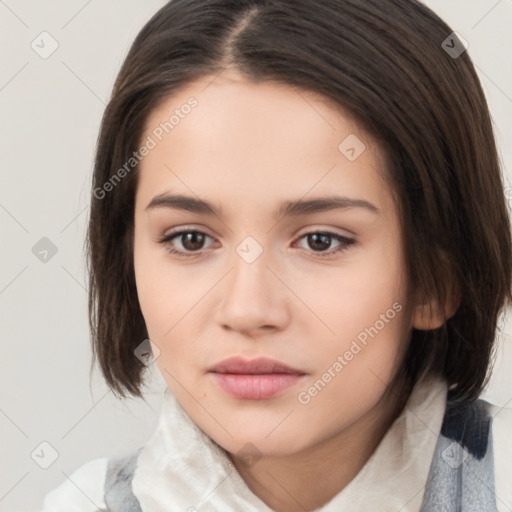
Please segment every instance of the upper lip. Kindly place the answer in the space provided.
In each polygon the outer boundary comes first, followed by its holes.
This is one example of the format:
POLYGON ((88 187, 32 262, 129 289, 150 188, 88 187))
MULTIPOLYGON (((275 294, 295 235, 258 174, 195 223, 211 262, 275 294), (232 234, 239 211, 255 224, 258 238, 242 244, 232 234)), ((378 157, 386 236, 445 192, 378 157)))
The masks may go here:
POLYGON ((262 357, 250 360, 239 357, 231 357, 221 361, 208 370, 211 372, 220 373, 243 374, 270 374, 275 373, 304 374, 304 372, 273 359, 262 357))

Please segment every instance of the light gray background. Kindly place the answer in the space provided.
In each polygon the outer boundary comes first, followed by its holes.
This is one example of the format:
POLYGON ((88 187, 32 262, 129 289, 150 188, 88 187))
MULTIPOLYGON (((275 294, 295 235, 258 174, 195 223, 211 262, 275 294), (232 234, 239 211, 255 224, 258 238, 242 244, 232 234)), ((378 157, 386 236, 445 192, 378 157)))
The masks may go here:
MULTIPOLYGON (((0 293, 2 348, 0 411, 1 447, 0 511, 38 511, 43 495, 64 480, 76 467, 96 457, 125 453, 144 443, 154 430, 165 382, 157 371, 151 374, 146 401, 137 400, 117 401, 96 372, 90 385, 89 370, 91 354, 88 337, 86 279, 82 249, 88 213, 88 197, 94 151, 100 120, 115 77, 129 47, 141 26, 166 2, 162 0, 93 0, 47 1, 9 0, 0 2, 2 63, 0 69, 1 162, 0 215, 2 234, 0 293), (40 468, 30 456, 43 440, 51 444, 60 456, 47 470, 40 468), (60 46, 51 56, 43 60, 30 45, 44 30, 50 33, 60 46), (44 264, 32 253, 32 248, 42 237, 49 237, 59 251, 44 264)), ((469 51, 475 63, 489 101, 507 179, 511 184, 512 76, 510 69, 512 41, 512 0, 428 0, 428 4, 469 42, 469 51)), ((512 405, 512 349, 509 335, 500 335, 499 357, 494 376, 485 398, 499 405, 512 405)), ((510 323, 504 325, 505 332, 511 332, 510 323)), ((512 188, 507 190, 512 203, 512 188)))

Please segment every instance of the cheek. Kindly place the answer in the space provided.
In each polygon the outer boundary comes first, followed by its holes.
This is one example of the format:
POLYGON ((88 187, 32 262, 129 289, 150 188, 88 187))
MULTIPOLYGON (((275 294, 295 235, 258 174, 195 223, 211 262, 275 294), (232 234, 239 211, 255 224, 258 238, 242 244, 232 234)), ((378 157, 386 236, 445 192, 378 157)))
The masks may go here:
POLYGON ((173 391, 180 392, 173 385, 173 376, 181 382, 185 382, 193 376, 190 371, 201 358, 202 354, 199 344, 192 341, 200 336, 192 331, 194 315, 198 315, 209 290, 213 287, 218 277, 205 272, 205 276, 198 276, 198 270, 192 266, 179 266, 170 263, 164 251, 157 250, 153 247, 135 242, 134 253, 134 265, 138 299, 150 340, 158 347, 160 354, 156 361, 161 373, 173 391))
MULTIPOLYGON (((405 305, 406 295, 403 261, 395 243, 391 240, 375 246, 374 250, 360 251, 350 264, 331 273, 331 279, 319 281, 324 284, 315 288, 312 281, 300 292, 311 299, 310 305, 330 331, 322 327, 327 336, 322 336, 322 352, 318 348, 311 354, 316 359, 320 380, 326 371, 325 380, 331 382, 322 393, 326 399, 336 401, 341 395, 356 408, 358 399, 370 403, 384 391, 386 384, 390 382, 400 364, 406 343, 406 331, 405 305), (330 377, 329 371, 337 377, 330 377)), ((314 333, 310 332, 308 337, 314 340, 314 333)))
POLYGON ((140 239, 136 235, 134 245, 134 268, 137 293, 140 306, 148 331, 151 336, 161 332, 164 327, 164 311, 169 307, 168 300, 173 296, 169 291, 168 283, 161 273, 162 269, 148 248, 140 242, 140 239))
POLYGON ((314 275, 310 275, 298 281, 296 287, 297 295, 307 298, 307 303, 311 310, 323 321, 325 334, 334 341, 338 339, 342 345, 344 340, 350 340, 380 320, 380 316, 389 310, 390 323, 386 323, 386 330, 398 329, 400 322, 396 320, 402 315, 395 315, 397 309, 404 309, 405 292, 402 259, 394 244, 375 244, 374 249, 358 251, 345 260, 338 268, 330 268, 314 275), (397 302, 401 307, 391 308, 397 302))
POLYGON ((207 288, 207 283, 200 279, 194 278, 192 267, 179 267, 170 263, 164 249, 151 247, 150 243, 139 243, 135 236, 134 253, 134 266, 138 300, 149 332, 152 332, 156 339, 164 337, 169 331, 198 301, 207 288))

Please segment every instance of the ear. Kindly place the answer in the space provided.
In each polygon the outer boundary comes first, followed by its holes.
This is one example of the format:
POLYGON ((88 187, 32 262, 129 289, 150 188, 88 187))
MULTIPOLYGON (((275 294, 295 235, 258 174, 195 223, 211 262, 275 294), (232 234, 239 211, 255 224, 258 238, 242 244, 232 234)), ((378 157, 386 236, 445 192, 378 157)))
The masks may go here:
POLYGON ((441 327, 443 323, 454 315, 460 304, 460 291, 454 283, 450 288, 444 305, 440 305, 434 300, 426 300, 417 304, 414 308, 412 318, 412 325, 415 329, 422 330, 432 330, 441 327))

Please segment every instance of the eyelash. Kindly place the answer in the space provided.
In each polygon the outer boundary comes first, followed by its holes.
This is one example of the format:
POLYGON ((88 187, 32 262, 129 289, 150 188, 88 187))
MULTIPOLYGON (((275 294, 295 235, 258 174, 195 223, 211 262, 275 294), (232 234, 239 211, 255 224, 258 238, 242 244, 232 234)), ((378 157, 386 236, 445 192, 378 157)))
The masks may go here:
MULTIPOLYGON (((333 250, 327 251, 310 251, 321 257, 328 257, 346 251, 351 245, 355 243, 355 240, 332 232, 319 230, 305 233, 299 237, 299 240, 309 235, 316 234, 325 235, 338 241, 342 244, 333 250)), ((169 244, 173 239, 178 237, 181 235, 189 233, 196 233, 204 235, 210 238, 207 234, 201 231, 192 229, 182 229, 182 230, 170 233, 160 238, 158 242, 164 245, 165 249, 170 253, 181 258, 188 258, 200 255, 200 251, 197 252, 187 253, 173 249, 169 244)))

